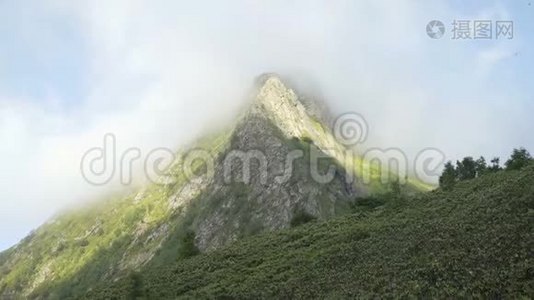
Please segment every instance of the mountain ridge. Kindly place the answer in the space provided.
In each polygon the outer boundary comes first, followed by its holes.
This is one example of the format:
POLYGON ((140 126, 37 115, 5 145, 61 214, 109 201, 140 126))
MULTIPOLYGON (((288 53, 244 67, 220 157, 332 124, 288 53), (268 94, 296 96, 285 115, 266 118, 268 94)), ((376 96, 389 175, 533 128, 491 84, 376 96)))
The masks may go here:
POLYGON ((278 76, 266 76, 251 105, 233 127, 200 139, 189 148, 179 152, 185 157, 199 149, 213 158, 213 173, 208 172, 208 164, 191 163, 192 178, 182 167, 179 160, 168 169, 162 181, 145 187, 138 192, 64 214, 41 226, 15 246, 0 255, 0 297, 30 296, 39 287, 56 285, 66 281, 89 284, 104 279, 110 280, 118 278, 148 263, 159 265, 197 253, 214 250, 246 236, 290 227, 293 219, 302 215, 323 220, 347 213, 356 196, 367 194, 380 184, 368 187, 351 183, 346 177, 351 170, 345 170, 344 146, 337 142, 328 125, 309 113, 294 91, 286 87, 278 76), (241 182, 246 175, 243 160, 226 169, 225 158, 236 153, 252 154, 259 150, 267 164, 266 179, 261 171, 261 161, 251 160, 248 182, 241 182), (334 175, 329 182, 319 184, 313 176, 311 167, 321 175, 333 170, 334 175), (287 159, 290 153, 302 153, 302 159, 294 161, 289 176, 283 176, 288 168, 287 159), (310 156, 316 153, 325 157, 317 163, 310 163, 310 156), (226 174, 232 179, 228 183, 226 174))

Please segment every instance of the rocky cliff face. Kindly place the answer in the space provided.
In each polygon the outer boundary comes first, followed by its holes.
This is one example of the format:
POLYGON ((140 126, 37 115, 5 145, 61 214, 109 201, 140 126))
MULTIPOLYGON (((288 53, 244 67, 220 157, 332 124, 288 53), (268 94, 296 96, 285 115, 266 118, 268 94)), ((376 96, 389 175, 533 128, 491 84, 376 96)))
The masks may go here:
POLYGON ((0 256, 0 295, 7 298, 17 295, 29 296, 52 286, 60 286, 64 282, 90 282, 119 276, 146 263, 163 263, 170 259, 176 260, 191 247, 204 251, 214 249, 247 235, 288 227, 295 218, 304 216, 324 219, 344 213, 357 195, 368 192, 363 187, 352 184, 345 176, 343 146, 336 141, 327 125, 298 99, 297 95, 276 76, 265 76, 258 87, 257 96, 233 128, 202 139, 188 151, 169 169, 166 180, 161 184, 154 184, 133 195, 60 216, 38 229, 20 243, 0 256), (184 171, 184 161, 195 150, 213 158, 210 163, 192 163, 193 176, 184 171))
POLYGON ((292 90, 287 88, 277 77, 269 77, 260 88, 256 99, 251 108, 242 118, 232 133, 229 142, 228 149, 218 158, 214 179, 208 190, 195 223, 196 241, 201 251, 218 247, 243 235, 265 230, 272 230, 288 227, 295 215, 304 214, 321 219, 328 218, 347 211, 350 202, 358 192, 344 176, 344 170, 335 159, 324 152, 340 147, 328 134, 318 120, 313 120, 292 90), (320 183, 314 178, 328 175, 332 175, 328 182, 320 183), (313 161, 313 156, 324 157, 313 161))
POLYGON ((173 209, 184 209, 188 222, 182 225, 195 232, 195 243, 201 251, 217 248, 242 236, 268 230, 286 228, 297 215, 306 215, 320 219, 324 219, 346 212, 350 203, 356 195, 365 191, 357 188, 346 177, 341 162, 331 153, 345 149, 332 137, 329 128, 316 117, 309 113, 293 91, 285 86, 277 76, 268 76, 261 79, 257 94, 250 107, 241 117, 233 129, 223 134, 216 153, 212 152, 214 158, 212 175, 205 171, 202 175, 189 180, 170 197, 173 209), (328 177, 326 182, 320 184, 315 177, 328 177), (313 156, 321 157, 312 161, 313 156))

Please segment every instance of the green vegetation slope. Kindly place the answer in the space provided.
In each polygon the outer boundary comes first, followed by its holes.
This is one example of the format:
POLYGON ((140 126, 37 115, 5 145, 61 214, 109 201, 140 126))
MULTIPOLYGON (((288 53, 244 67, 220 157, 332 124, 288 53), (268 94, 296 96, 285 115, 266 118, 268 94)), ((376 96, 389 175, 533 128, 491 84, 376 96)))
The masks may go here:
POLYGON ((411 296, 449 298, 464 297, 487 298, 528 298, 534 296, 534 163, 520 170, 491 173, 469 181, 460 182, 450 191, 435 191, 411 198, 389 197, 383 205, 383 199, 370 199, 360 201, 353 214, 327 221, 307 224, 291 229, 249 237, 219 250, 156 268, 148 265, 138 273, 133 273, 117 282, 101 284, 84 296, 89 299, 121 299, 131 297, 144 299, 205 298, 305 298, 394 297, 411 296))

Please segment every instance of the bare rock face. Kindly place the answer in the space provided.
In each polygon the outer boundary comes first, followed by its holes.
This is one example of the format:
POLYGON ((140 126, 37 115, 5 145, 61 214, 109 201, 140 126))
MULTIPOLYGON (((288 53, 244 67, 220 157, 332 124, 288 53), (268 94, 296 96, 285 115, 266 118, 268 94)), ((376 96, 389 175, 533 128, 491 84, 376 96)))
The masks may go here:
POLYGON ((228 149, 218 158, 214 179, 203 198, 195 221, 196 243, 201 251, 217 248, 242 236, 262 231, 279 229, 289 227, 293 218, 299 214, 305 214, 320 219, 325 219, 346 212, 356 192, 353 188, 346 189, 347 184, 343 169, 333 156, 327 154, 340 148, 328 131, 327 127, 311 117, 294 92, 286 87, 278 77, 272 76, 265 79, 250 109, 242 118, 231 134, 228 149), (326 176, 329 174, 331 179, 320 183, 315 177, 326 176), (322 157, 317 160, 311 160, 315 156, 322 157))

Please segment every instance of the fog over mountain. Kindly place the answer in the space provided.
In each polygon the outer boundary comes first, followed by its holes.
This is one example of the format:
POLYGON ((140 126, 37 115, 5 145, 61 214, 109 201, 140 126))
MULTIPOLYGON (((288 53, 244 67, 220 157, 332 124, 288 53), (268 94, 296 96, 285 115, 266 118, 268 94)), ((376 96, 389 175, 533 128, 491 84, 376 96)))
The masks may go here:
POLYGON ((0 249, 6 248, 65 206, 80 204, 121 187, 114 184, 97 188, 85 182, 80 173, 80 159, 88 149, 102 145, 104 135, 111 132, 117 137, 117 153, 138 146, 143 156, 156 147, 176 148, 187 143, 204 131, 232 120, 248 97, 255 77, 266 72, 277 72, 304 95, 326 101, 334 115, 352 110, 364 116, 369 124, 369 137, 365 147, 400 147, 411 159, 425 147, 439 148, 450 160, 477 153, 487 156, 507 157, 514 145, 534 149, 532 113, 534 109, 533 88, 528 82, 534 68, 532 42, 532 9, 521 1, 511 6, 496 2, 480 2, 457 9, 447 1, 393 3, 389 1, 358 3, 354 1, 234 1, 230 3, 199 1, 179 3, 174 1, 64 1, 48 0, 26 4, 10 0, 0 2, 0 166, 0 249), (516 33, 513 39, 482 41, 457 41, 450 38, 450 23, 456 19, 514 20, 516 33), (425 32, 426 23, 435 19, 446 22, 447 36, 439 40, 430 39, 425 32))

